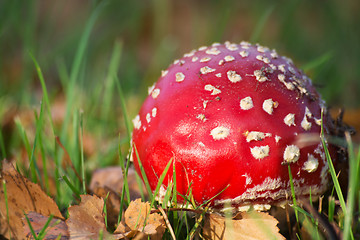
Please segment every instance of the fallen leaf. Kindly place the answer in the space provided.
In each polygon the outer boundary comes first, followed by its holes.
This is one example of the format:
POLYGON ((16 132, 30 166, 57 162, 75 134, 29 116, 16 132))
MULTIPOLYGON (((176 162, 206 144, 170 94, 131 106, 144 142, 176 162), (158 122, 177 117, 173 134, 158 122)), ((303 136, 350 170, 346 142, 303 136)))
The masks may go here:
MULTIPOLYGON (((65 221, 58 219, 53 218, 50 222, 50 223, 46 229, 46 234, 44 235, 44 239, 58 239, 65 240, 70 238, 67 226, 65 222, 65 221)), ((43 229, 49 218, 49 217, 41 215, 41 214, 34 212, 28 212, 27 216, 36 235, 38 235, 42 229, 43 229)), ((28 240, 29 239, 34 239, 34 238, 30 230, 29 226, 25 217, 23 218, 24 226, 24 233, 28 240)))
MULTIPOLYGON (((109 167, 100 169, 94 171, 91 180, 89 189, 94 192, 94 189, 99 188, 103 188, 107 187, 116 193, 121 193, 124 182, 122 171, 121 167, 109 167)), ((136 179, 136 173, 133 168, 129 168, 127 178, 130 194, 131 199, 129 200, 134 200, 141 197, 141 192, 140 187, 136 179)), ((146 192, 144 185, 141 185, 143 192, 146 192)))
POLYGON ((112 236, 107 232, 105 224, 104 215, 103 211, 104 203, 103 199, 96 196, 86 195, 81 195, 81 201, 79 205, 72 206, 68 208, 69 217, 66 221, 70 234, 70 239, 99 239, 101 233, 104 239, 112 239, 112 236))
POLYGON ((267 213, 261 212, 240 212, 235 217, 231 219, 223 217, 217 214, 210 214, 206 216, 203 231, 203 237, 208 240, 226 240, 230 239, 245 240, 254 240, 259 239, 263 240, 270 239, 285 239, 279 232, 277 225, 278 221, 267 213))
POLYGON ((105 186, 106 187, 96 187, 93 191, 95 195, 104 199, 107 197, 106 201, 107 217, 108 226, 115 228, 116 225, 118 221, 118 216, 120 211, 120 207, 121 201, 120 196, 112 190, 105 186))
POLYGON ((10 237, 17 239, 23 239, 25 238, 22 219, 25 213, 36 212, 46 216, 52 215, 57 218, 64 219, 59 210, 54 200, 44 193, 38 184, 33 183, 24 177, 16 171, 12 164, 6 161, 3 161, 3 167, 0 178, 0 225, 2 226, 0 229, 0 235, 3 235, 8 238, 10 237), (4 186, 4 182, 7 190, 7 199, 5 199, 4 186), (7 201, 8 208, 5 206, 7 201))
POLYGON ((161 239, 165 231, 166 227, 165 222, 163 218, 160 214, 154 213, 150 214, 150 206, 149 202, 141 202, 141 199, 137 199, 131 202, 124 215, 124 218, 117 228, 114 233, 121 234, 125 235, 127 238, 132 237, 136 235, 135 239, 146 239, 149 235, 151 240, 156 240, 161 239))

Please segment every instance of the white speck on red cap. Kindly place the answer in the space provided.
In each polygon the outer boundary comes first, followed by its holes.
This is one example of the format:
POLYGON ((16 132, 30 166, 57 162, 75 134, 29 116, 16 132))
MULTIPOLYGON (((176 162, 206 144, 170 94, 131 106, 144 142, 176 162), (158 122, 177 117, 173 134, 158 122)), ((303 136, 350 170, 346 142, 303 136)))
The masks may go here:
POLYGON ((211 60, 211 57, 203 57, 205 58, 201 58, 200 61, 201 62, 207 62, 211 60))
POLYGON ((225 139, 230 133, 230 129, 223 126, 218 126, 220 127, 217 127, 211 130, 210 135, 212 135, 212 136, 214 140, 218 140, 225 139))
POLYGON ((310 123, 307 119, 307 115, 305 114, 303 119, 301 123, 301 125, 303 129, 308 131, 308 129, 309 131, 312 125, 311 122, 310 123))
POLYGON ((182 82, 185 78, 185 75, 181 72, 177 72, 179 73, 176 73, 175 77, 177 78, 175 79, 177 83, 178 82, 182 82))
POLYGON ((217 55, 221 53, 221 51, 214 47, 212 48, 207 50, 206 53, 212 55, 217 55))
POLYGON ((157 113, 157 109, 155 106, 152 110, 152 117, 156 117, 157 113))
POLYGON ((222 92, 221 91, 221 90, 218 89, 210 84, 206 84, 208 85, 205 85, 204 89, 207 91, 212 91, 211 95, 216 95, 222 92))
POLYGON ((279 65, 278 64, 278 68, 281 72, 285 73, 286 72, 285 65, 283 64, 279 65))
POLYGON ((237 45, 232 43, 226 42, 225 41, 225 45, 228 50, 233 51, 234 51, 238 49, 237 45))
POLYGON ((248 52, 244 50, 242 51, 241 52, 240 50, 239 55, 244 58, 248 56, 249 56, 249 52, 248 52))
POLYGON ((233 57, 234 56, 228 55, 224 57, 224 59, 226 62, 230 62, 235 60, 235 58, 233 57))
POLYGON ((264 158, 270 155, 269 154, 270 149, 268 145, 265 146, 256 146, 252 148, 250 148, 251 153, 252 155, 255 159, 259 159, 259 160, 264 158))
POLYGON ((151 121, 151 117, 150 113, 147 113, 146 116, 147 123, 149 123, 151 121))
POLYGON ((152 98, 155 99, 159 96, 160 92, 160 89, 158 88, 157 88, 153 89, 153 91, 151 93, 152 98))
POLYGON ((161 73, 162 78, 163 77, 167 75, 168 71, 169 70, 162 70, 161 73))
POLYGON ((254 75, 259 82, 264 82, 268 80, 269 79, 265 76, 264 75, 264 74, 262 70, 255 70, 254 73, 254 75))
POLYGON ((305 162, 303 167, 302 169, 310 173, 315 172, 317 169, 319 164, 318 159, 313 156, 312 154, 308 154, 308 158, 306 162, 305 162))
POLYGON ((262 107, 264 111, 271 115, 273 112, 273 108, 276 108, 278 105, 278 103, 273 101, 272 99, 266 99, 263 103, 262 107))
POLYGON ((300 157, 300 149, 295 145, 288 145, 285 150, 283 156, 283 158, 286 163, 293 163, 297 161, 300 157))
POLYGON ((192 62, 196 62, 198 59, 199 58, 195 56, 192 58, 192 62))
POLYGON ((148 94, 150 95, 154 89, 155 87, 155 82, 152 86, 148 87, 148 94))
POLYGON ((252 99, 249 95, 248 97, 246 97, 240 100, 240 108, 243 110, 248 110, 254 107, 252 99))
POLYGON ((277 59, 278 57, 278 55, 276 51, 274 50, 272 50, 271 54, 270 54, 273 59, 277 59))
POLYGON ((256 141, 260 141, 264 139, 266 138, 264 137, 270 137, 271 135, 271 133, 265 133, 257 131, 248 131, 243 134, 246 136, 246 140, 247 142, 256 141))
POLYGON ((292 126, 296 126, 295 121, 295 114, 291 113, 290 113, 286 115, 284 119, 284 123, 289 126, 294 125, 292 126))
POLYGON ((132 121, 135 129, 140 129, 141 125, 141 123, 140 116, 138 115, 136 115, 134 119, 132 121))
POLYGON ((240 75, 235 72, 237 71, 227 71, 227 76, 230 81, 234 83, 241 81, 242 79, 240 75))
POLYGON ((200 69, 200 71, 203 75, 204 74, 210 73, 215 71, 216 70, 207 66, 203 67, 200 69))

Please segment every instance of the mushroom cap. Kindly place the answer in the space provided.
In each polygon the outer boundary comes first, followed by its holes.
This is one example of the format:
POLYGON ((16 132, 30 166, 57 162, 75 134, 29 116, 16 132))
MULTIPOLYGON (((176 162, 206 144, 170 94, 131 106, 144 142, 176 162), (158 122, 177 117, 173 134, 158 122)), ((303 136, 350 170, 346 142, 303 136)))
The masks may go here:
MULTIPOLYGON (((235 44, 227 42, 223 44, 215 44, 192 51, 173 63, 162 75, 156 84, 149 89, 149 94, 134 121, 132 156, 136 170, 140 173, 138 160, 141 161, 153 192, 161 175, 170 160, 175 164, 177 192, 184 195, 191 190, 194 199, 199 205, 211 199, 212 204, 217 207, 228 205, 239 207, 251 204, 279 204, 291 198, 291 194, 288 168, 290 164, 296 196, 301 197, 321 195, 328 188, 328 166, 320 139, 321 123, 321 110, 325 109, 323 101, 307 76, 296 67, 290 59, 279 55, 275 51, 259 45, 252 45, 246 42, 235 44)), ((161 186, 166 187, 173 181, 173 168, 170 168, 161 186)), ((328 132, 326 124, 323 129, 328 132)))

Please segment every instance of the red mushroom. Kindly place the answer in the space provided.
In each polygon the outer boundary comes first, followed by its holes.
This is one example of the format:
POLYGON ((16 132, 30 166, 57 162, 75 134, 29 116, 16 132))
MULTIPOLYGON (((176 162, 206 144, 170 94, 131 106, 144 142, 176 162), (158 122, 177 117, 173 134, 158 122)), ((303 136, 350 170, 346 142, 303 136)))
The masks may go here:
MULTIPOLYGON (((140 174, 138 160, 142 163, 152 190, 156 187, 159 178, 168 162, 173 159, 176 171, 176 187, 179 194, 186 194, 191 186, 194 199, 199 204, 212 199, 212 205, 219 206, 230 204, 235 207, 254 205, 255 209, 267 209, 270 205, 283 203, 291 197, 288 163, 291 169, 296 195, 301 197, 322 195, 328 186, 328 166, 319 136, 321 129, 321 114, 324 104, 308 77, 297 68, 289 58, 279 56, 275 51, 259 45, 252 45, 246 42, 234 45, 226 41, 225 45, 216 43, 209 47, 203 47, 192 51, 173 63, 162 75, 157 83, 149 89, 149 94, 134 122, 132 157, 137 170, 140 174)), ((170 169, 163 183, 164 188, 172 181, 173 173, 170 169)))

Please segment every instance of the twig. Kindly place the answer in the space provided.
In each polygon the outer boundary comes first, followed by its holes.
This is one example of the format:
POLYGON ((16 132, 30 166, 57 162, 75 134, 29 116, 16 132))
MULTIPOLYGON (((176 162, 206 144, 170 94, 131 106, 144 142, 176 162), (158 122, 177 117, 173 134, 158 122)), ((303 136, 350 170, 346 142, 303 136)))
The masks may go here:
POLYGON ((173 240, 176 240, 176 237, 171 225, 166 214, 164 210, 160 205, 158 208, 158 209, 161 213, 165 220, 166 225, 168 228, 173 240))

